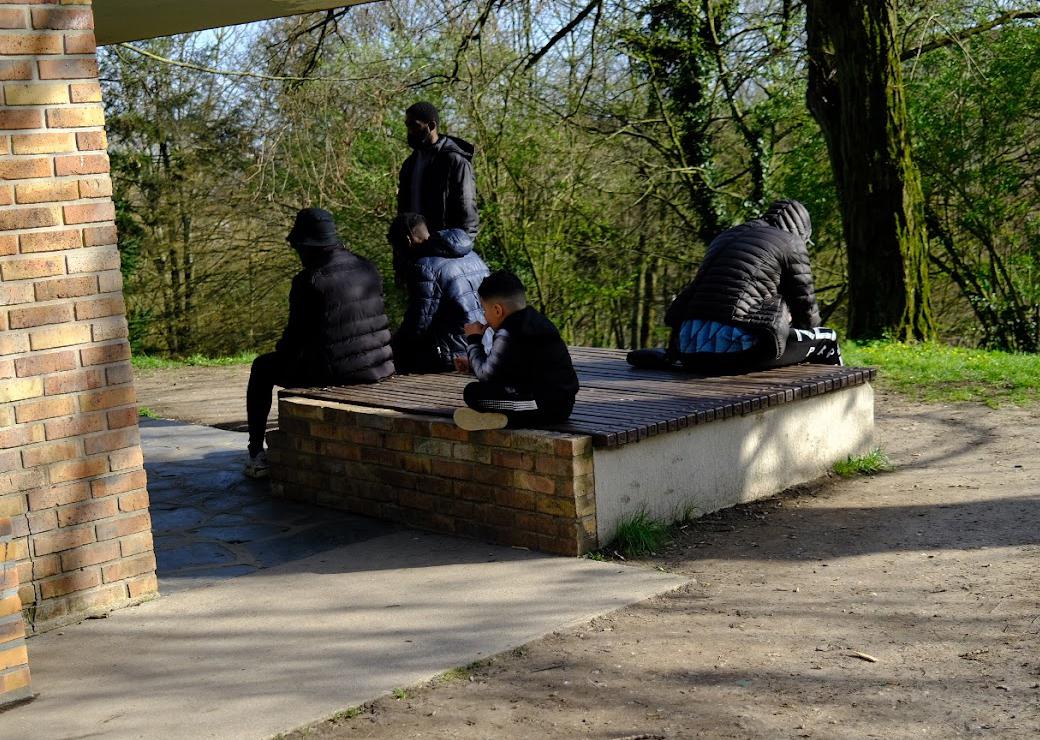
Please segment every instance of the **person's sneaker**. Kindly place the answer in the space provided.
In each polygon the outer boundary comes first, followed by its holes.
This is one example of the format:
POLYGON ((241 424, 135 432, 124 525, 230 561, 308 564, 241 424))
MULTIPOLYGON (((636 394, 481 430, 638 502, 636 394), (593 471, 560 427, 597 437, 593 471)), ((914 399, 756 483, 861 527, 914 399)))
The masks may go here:
POLYGON ((480 412, 468 407, 463 407, 455 410, 453 417, 457 427, 467 431, 495 430, 505 428, 508 424, 508 418, 504 413, 480 412))
POLYGON ((244 470, 244 475, 253 479, 260 479, 267 478, 269 474, 269 468, 266 451, 262 450, 255 455, 250 455, 244 470))

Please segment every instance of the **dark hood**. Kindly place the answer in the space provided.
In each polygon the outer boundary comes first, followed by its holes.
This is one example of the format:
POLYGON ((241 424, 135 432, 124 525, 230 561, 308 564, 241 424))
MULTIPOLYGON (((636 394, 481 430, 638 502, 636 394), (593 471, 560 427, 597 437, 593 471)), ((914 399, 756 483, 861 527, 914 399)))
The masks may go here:
POLYGON ((348 251, 342 245, 338 245, 315 246, 302 246, 298 247, 294 246, 300 257, 303 266, 308 269, 316 269, 325 266, 335 256, 337 252, 344 252, 348 251))
POLYGON ((472 238, 462 229, 450 228, 434 233, 430 238, 418 251, 418 257, 437 256, 451 258, 459 258, 464 257, 473 251, 474 243, 472 238))
POLYGON ((761 220, 776 228, 789 232, 799 237, 803 240, 807 240, 811 237, 812 229, 810 216, 803 204, 796 200, 788 199, 775 201, 761 218, 761 220))
POLYGON ((472 161, 475 150, 475 146, 467 141, 458 137, 445 135, 440 137, 445 141, 441 148, 441 152, 455 152, 469 161, 472 161))

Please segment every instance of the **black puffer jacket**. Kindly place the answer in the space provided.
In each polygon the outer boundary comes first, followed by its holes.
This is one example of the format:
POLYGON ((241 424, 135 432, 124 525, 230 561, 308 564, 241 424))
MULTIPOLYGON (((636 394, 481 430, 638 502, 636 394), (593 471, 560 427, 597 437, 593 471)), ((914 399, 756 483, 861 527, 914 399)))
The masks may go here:
MULTIPOLYGON (((442 135, 434 146, 437 151, 422 173, 419 214, 423 215, 431 232, 449 228, 461 229, 475 238, 480 224, 476 202, 476 186, 472 163, 474 148, 470 143, 456 137, 442 135)), ((400 170, 398 196, 398 213, 412 212, 411 193, 412 174, 420 153, 415 150, 404 162, 400 170)))
POLYGON ((463 328, 466 323, 484 323, 485 319, 477 292, 481 283, 489 274, 489 268, 473 249, 473 239, 462 229, 445 229, 433 235, 425 244, 410 252, 411 260, 407 269, 408 303, 402 324, 395 338, 395 343, 406 343, 411 345, 436 348, 443 357, 466 353, 466 344, 463 328))
POLYGON ((385 314, 380 273, 373 264, 341 247, 310 247, 300 252, 305 268, 295 276, 291 286, 289 320, 275 351, 284 355, 314 384, 344 384, 376 382, 395 373, 390 343, 389 322, 385 314))
POLYGON ((777 201, 762 218, 728 229, 711 242, 695 278, 675 300, 666 313, 665 322, 676 334, 683 321, 690 319, 713 320, 745 328, 761 337, 765 354, 775 353, 774 359, 783 353, 789 328, 807 329, 819 326, 820 319, 806 243, 811 233, 809 214, 798 200, 777 201))
POLYGON ((572 404, 579 389, 579 382, 567 347, 554 324, 540 312, 529 306, 509 315, 495 333, 490 353, 485 353, 481 335, 468 336, 468 356, 472 371, 479 381, 512 387, 519 391, 529 393, 541 404, 572 404))

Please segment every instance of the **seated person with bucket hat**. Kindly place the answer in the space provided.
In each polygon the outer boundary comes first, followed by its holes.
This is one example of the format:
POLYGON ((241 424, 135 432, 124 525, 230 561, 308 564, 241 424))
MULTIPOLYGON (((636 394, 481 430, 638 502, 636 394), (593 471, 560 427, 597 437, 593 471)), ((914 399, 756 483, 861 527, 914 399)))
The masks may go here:
POLYGON ((247 412, 249 432, 249 459, 244 474, 256 478, 265 477, 268 471, 266 455, 263 447, 273 388, 373 383, 393 375, 394 371, 390 341, 389 321, 385 313, 380 272, 372 263, 346 249, 338 236, 332 214, 322 209, 308 208, 300 211, 287 240, 300 257, 303 268, 293 279, 290 293, 288 322, 274 352, 261 355, 253 362, 247 390, 247 412))

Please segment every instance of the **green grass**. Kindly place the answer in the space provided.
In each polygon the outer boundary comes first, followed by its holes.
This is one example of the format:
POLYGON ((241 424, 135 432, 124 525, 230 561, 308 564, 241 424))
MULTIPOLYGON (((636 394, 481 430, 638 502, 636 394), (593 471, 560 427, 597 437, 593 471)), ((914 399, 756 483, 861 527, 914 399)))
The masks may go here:
POLYGON ((672 539, 672 528, 667 525, 652 519, 643 511, 622 520, 618 525, 610 547, 626 557, 637 557, 651 554, 658 551, 672 539))
POLYGON ((905 395, 915 400, 930 402, 980 402, 995 408, 1007 404, 1026 406, 1040 402, 1040 355, 971 349, 931 343, 911 344, 883 341, 865 343, 845 342, 841 346, 846 363, 853 366, 874 365, 879 367, 878 387, 905 395))
POLYGON ((402 688, 396 688, 392 690, 392 695, 395 699, 400 700, 404 700, 408 698, 408 694, 406 690, 402 688))
POLYGON ((850 478, 859 475, 872 475, 892 469, 892 465, 888 457, 879 447, 865 455, 857 457, 849 457, 844 461, 840 461, 834 464, 833 469, 836 474, 844 478, 850 478))
POLYGON ((133 355, 132 364, 137 369, 168 369, 186 367, 205 367, 228 366, 250 364, 258 356, 254 353, 242 353, 237 355, 222 357, 207 357, 197 354, 182 358, 168 358, 150 355, 133 355))
POLYGON ((159 414, 153 410, 145 406, 141 406, 138 410, 139 417, 147 418, 152 419, 156 419, 161 418, 159 414))

